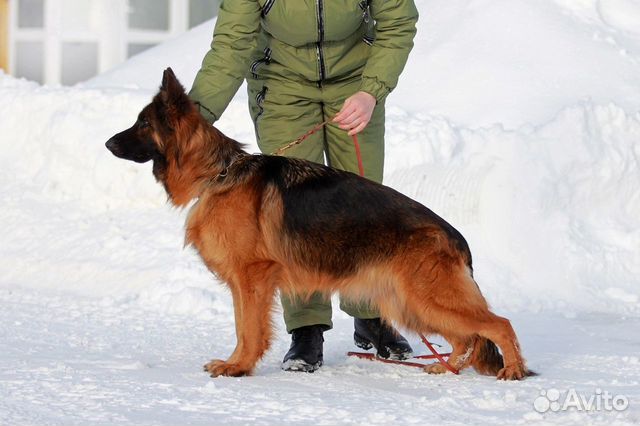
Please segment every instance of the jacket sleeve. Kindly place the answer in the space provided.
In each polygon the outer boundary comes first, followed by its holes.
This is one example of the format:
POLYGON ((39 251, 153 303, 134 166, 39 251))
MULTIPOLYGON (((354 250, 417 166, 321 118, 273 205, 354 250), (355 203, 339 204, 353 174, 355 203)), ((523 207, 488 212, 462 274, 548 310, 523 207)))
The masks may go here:
POLYGON ((249 62, 257 44, 257 37, 260 27, 260 7, 257 0, 223 0, 220 5, 216 24, 210 49, 203 59, 202 65, 196 76, 189 95, 193 100, 201 103, 204 107, 200 112, 210 121, 215 121, 221 116, 242 83, 249 67, 249 62))
POLYGON ((361 90, 371 94, 380 102, 396 87, 399 76, 405 66, 409 53, 413 46, 413 40, 416 33, 416 23, 418 19, 418 13, 413 0, 372 0, 370 4, 371 18, 375 20, 375 40, 371 48, 370 54, 362 75, 361 90))

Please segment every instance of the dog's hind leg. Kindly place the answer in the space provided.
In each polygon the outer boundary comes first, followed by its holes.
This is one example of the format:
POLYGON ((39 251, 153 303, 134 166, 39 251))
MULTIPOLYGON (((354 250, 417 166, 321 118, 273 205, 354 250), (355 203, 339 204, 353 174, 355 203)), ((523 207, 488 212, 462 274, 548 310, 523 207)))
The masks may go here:
MULTIPOLYGON (((514 331, 509 321, 488 311, 480 313, 464 312, 432 306, 428 311, 431 318, 439 318, 435 321, 430 321, 429 327, 444 335, 449 333, 470 338, 473 351, 470 359, 464 366, 470 365, 483 374, 496 374, 498 379, 511 380, 519 380, 530 374, 521 355, 519 344, 514 331), (496 344, 502 352, 502 357, 497 353, 496 344)), ((454 352, 453 359, 458 354, 454 343, 454 352)))
POLYGON ((503 358, 494 342, 484 337, 478 336, 475 339, 474 348, 471 361, 471 364, 478 373, 486 375, 496 376, 500 370, 504 367, 504 362, 503 358))
POLYGON ((497 378, 505 380, 519 380, 531 374, 526 368, 524 359, 522 357, 519 343, 510 322, 507 319, 488 312, 487 318, 480 322, 478 333, 481 337, 485 338, 490 342, 494 342, 502 351, 504 367, 497 372, 497 378))
POLYGON ((272 335, 271 314, 275 292, 275 283, 273 271, 275 265, 268 263, 256 263, 243 268, 231 285, 237 289, 232 292, 236 314, 236 320, 240 320, 240 324, 236 324, 237 342, 236 348, 228 360, 213 360, 204 367, 213 377, 222 376, 241 376, 251 374, 256 364, 269 347, 272 335))
MULTIPOLYGON (((445 336, 454 348, 453 362, 467 351, 468 344, 472 344, 474 353, 469 363, 463 362, 464 367, 470 365, 483 374, 494 373, 500 379, 512 380, 521 379, 530 374, 526 368, 515 333, 509 321, 490 312, 486 302, 466 265, 459 263, 442 261, 447 259, 443 255, 439 264, 431 267, 427 262, 416 272, 403 281, 403 288, 415 297, 407 298, 407 307, 412 313, 415 325, 415 331, 420 332, 430 331, 445 336), (492 344, 493 342, 502 350, 503 361, 492 344)), ((436 373, 439 368, 433 367, 436 373)))
MULTIPOLYGON (((470 366, 474 349, 474 343, 475 339, 471 338, 461 338, 454 336, 443 336, 449 343, 452 347, 452 351, 447 362, 455 369, 461 370, 470 366)), ((445 366, 439 363, 428 364, 424 369, 426 373, 433 374, 441 374, 449 371, 445 366)))

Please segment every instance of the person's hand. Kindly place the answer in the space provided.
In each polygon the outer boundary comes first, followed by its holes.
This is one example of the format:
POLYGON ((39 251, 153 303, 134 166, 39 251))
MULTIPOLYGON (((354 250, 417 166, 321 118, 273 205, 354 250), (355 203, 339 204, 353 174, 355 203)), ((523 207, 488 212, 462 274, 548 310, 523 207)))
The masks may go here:
POLYGON ((348 135, 351 136, 360 132, 366 127, 370 120, 376 103, 375 97, 367 92, 360 91, 346 99, 340 111, 336 115, 332 121, 338 124, 340 128, 348 131, 348 135))

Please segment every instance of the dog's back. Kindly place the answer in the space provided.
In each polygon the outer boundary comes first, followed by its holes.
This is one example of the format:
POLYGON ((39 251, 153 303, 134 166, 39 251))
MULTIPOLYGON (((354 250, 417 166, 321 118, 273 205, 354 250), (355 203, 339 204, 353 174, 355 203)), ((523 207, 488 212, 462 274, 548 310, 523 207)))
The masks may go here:
MULTIPOLYGON (((242 185, 255 185, 259 191, 274 191, 280 198, 282 211, 280 229, 282 238, 288 239, 289 245, 300 248, 294 258, 309 267, 340 277, 351 274, 364 264, 383 261, 406 249, 411 240, 421 238, 420 246, 433 252, 445 251, 452 256, 459 256, 471 270, 471 254, 466 240, 456 229, 428 208, 392 189, 351 173, 302 160, 276 156, 254 155, 235 166, 225 178, 242 185)), ((274 208, 274 204, 264 203, 259 207, 266 210, 274 208)))

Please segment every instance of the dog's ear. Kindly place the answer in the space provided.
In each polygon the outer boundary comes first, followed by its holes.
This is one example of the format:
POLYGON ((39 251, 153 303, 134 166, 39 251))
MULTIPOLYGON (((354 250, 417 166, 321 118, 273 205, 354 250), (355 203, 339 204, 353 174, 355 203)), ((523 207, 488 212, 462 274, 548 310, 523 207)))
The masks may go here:
POLYGON ((184 88, 178 80, 171 68, 167 68, 163 74, 162 82, 158 96, 162 105, 163 115, 166 115, 165 119, 177 118, 188 112, 192 107, 191 102, 184 88))
POLYGON ((171 68, 168 68, 164 71, 160 91, 163 102, 168 105, 182 103, 187 97, 185 89, 180 83, 171 68))
POLYGON ((177 85, 180 85, 171 67, 164 70, 163 75, 161 87, 161 91, 167 91, 175 89, 177 85))

